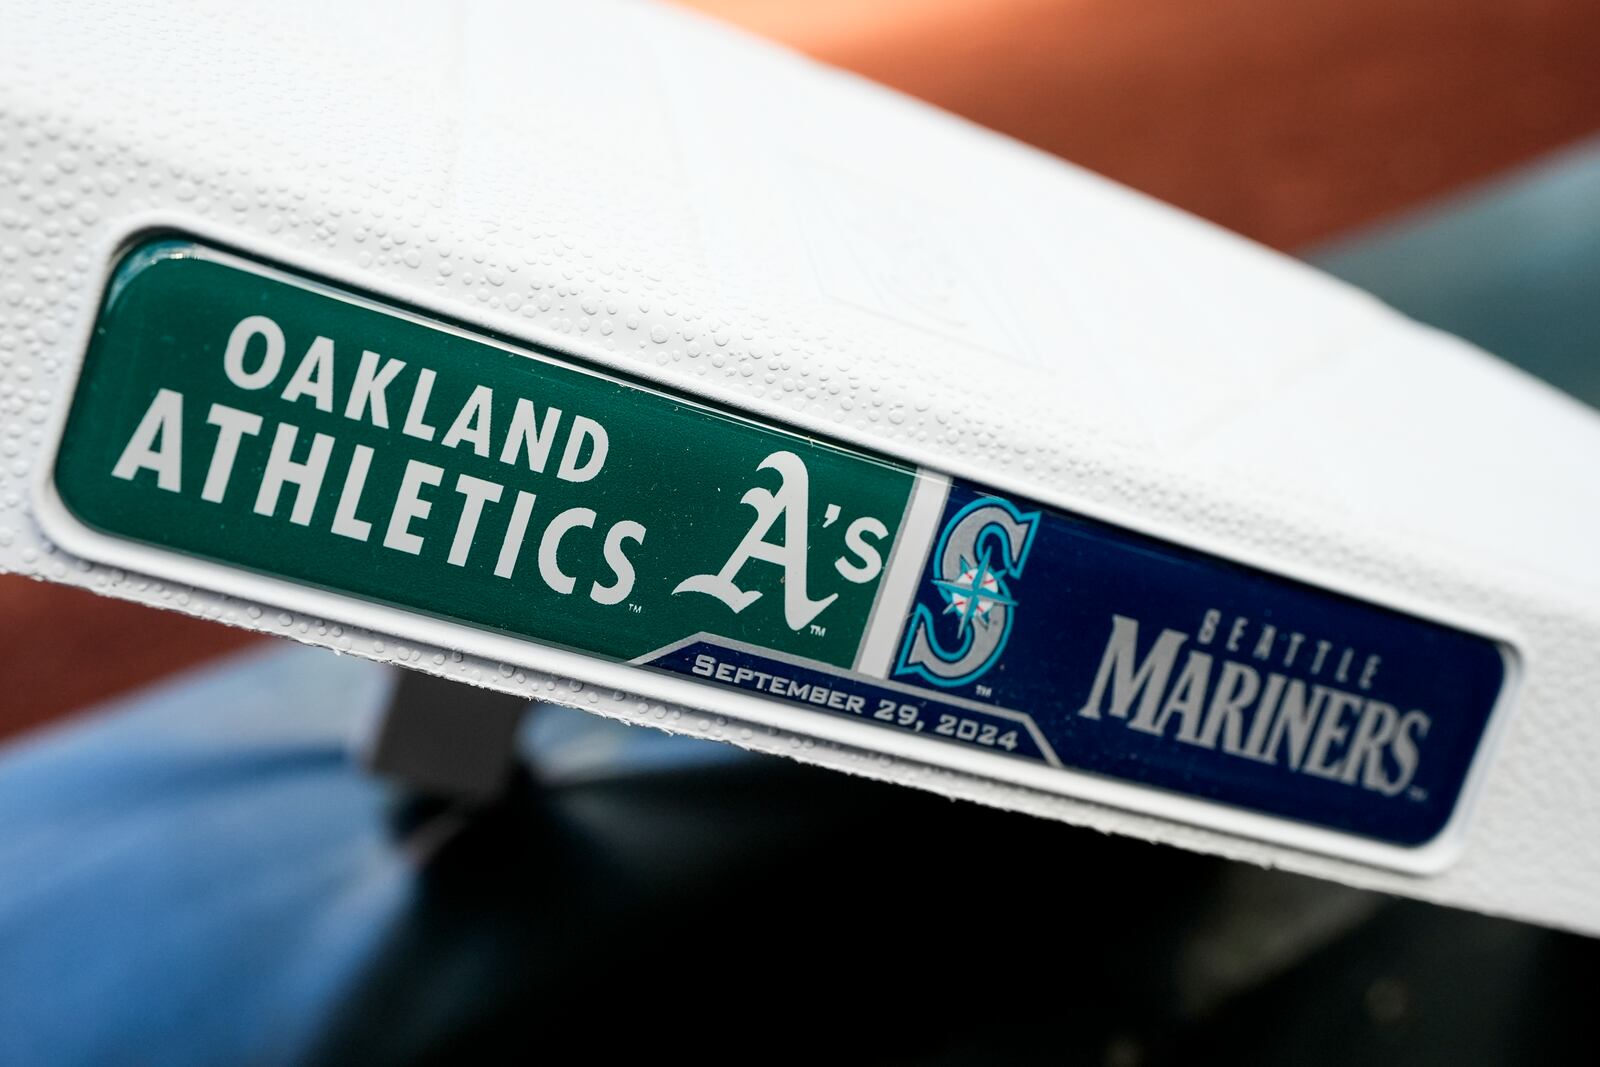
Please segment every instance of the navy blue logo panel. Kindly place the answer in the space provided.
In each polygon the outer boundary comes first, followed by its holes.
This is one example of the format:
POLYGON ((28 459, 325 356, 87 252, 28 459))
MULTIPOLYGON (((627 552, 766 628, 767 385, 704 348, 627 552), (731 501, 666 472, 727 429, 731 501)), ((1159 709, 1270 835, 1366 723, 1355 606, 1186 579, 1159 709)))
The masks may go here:
POLYGON ((893 681, 1028 715, 1066 767, 1403 845, 1422 845, 1437 835, 1449 820, 1504 680, 1506 659, 1493 641, 1093 521, 1003 497, 957 482, 951 488, 941 528, 902 638, 893 681))

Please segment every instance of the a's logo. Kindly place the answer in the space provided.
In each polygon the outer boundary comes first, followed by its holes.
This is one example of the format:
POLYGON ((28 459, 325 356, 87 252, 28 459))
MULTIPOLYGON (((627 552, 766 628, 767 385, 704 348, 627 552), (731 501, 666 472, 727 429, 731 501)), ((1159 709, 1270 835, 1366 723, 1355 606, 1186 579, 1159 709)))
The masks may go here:
POLYGON ((1000 657, 1010 633, 1015 602, 1009 581, 1020 578, 1041 516, 1036 512, 1024 514, 1003 498, 985 497, 966 506, 948 521, 933 554, 933 584, 946 605, 941 616, 920 603, 912 616, 895 673, 915 674, 938 686, 953 687, 968 684, 987 672, 1000 657))
MULTIPOLYGON (((756 485, 745 492, 740 501, 757 512, 755 520, 719 572, 696 575, 679 582, 672 593, 698 592, 718 598, 737 614, 762 597, 761 590, 741 588, 736 582, 748 563, 763 562, 781 569, 785 620, 790 629, 800 631, 839 597, 837 592, 815 599, 808 595, 809 473, 803 460, 792 452, 780 451, 768 455, 756 469, 777 471, 781 482, 776 492, 756 485), (782 544, 767 540, 774 527, 780 528, 782 544)), ((845 530, 846 549, 855 559, 842 555, 834 561, 834 568, 845 580, 860 585, 879 577, 884 562, 877 542, 887 537, 888 529, 880 519, 868 516, 855 519, 845 530)), ((826 528, 838 520, 840 506, 828 505, 822 525, 826 528)))

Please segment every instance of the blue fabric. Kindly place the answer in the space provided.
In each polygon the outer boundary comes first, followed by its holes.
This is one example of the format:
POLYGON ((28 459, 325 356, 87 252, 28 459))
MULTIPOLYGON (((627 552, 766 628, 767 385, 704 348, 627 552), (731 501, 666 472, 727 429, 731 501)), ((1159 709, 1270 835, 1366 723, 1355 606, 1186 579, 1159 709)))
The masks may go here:
MULTIPOLYGON (((305 1062, 323 1042, 344 1001, 369 978, 388 944, 416 921, 428 832, 409 836, 396 830, 397 797, 351 761, 352 742, 366 719, 381 708, 394 681, 390 668, 309 648, 279 646, 245 654, 141 694, 7 750, 0 760, 0 1064, 232 1064, 305 1062)), ((547 789, 674 769, 750 760, 736 748, 632 729, 576 711, 546 707, 530 719, 528 735, 547 789)), ((413 961, 421 972, 448 948, 424 947, 413 961)), ((597 849, 608 841, 604 818, 594 828, 597 849)))
POLYGON ((411 886, 405 861, 372 832, 386 800, 381 786, 350 771, 345 739, 358 713, 377 707, 392 683, 382 668, 306 650, 281 649, 236 659, 177 684, 160 687, 65 731, 51 732, 9 752, 0 767, 0 1054, 1 1063, 245 1063, 289 1060, 312 1039, 303 1028, 369 949, 384 916, 401 913, 411 886), (287 905, 311 898, 326 904, 314 913, 287 905))

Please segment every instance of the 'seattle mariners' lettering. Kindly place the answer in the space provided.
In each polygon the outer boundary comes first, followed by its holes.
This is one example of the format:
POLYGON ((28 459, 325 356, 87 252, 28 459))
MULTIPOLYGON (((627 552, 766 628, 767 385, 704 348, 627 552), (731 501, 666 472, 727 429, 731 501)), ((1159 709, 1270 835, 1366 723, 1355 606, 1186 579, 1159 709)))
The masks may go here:
POLYGON ((1370 696, 1310 682, 1235 659, 1219 659, 1197 648, 1184 649, 1190 635, 1166 628, 1141 657, 1137 620, 1114 614, 1109 638, 1088 699, 1077 714, 1095 720, 1104 715, 1122 721, 1132 730, 1300 772, 1394 796, 1407 787, 1418 770, 1419 747, 1431 724, 1431 718, 1421 709, 1404 711, 1370 696))
POLYGON ((156 573, 196 559, 428 618, 639 666, 641 687, 660 671, 735 693, 756 718, 764 700, 882 727, 930 761, 957 745, 998 779, 1027 764, 1059 769, 1047 783, 1072 793, 1077 772, 1142 788, 1134 799, 1172 794, 1399 846, 1425 845, 1450 821, 1506 677, 1507 653, 1496 642, 593 371, 538 345, 505 342, 184 239, 162 238, 134 247, 117 267, 100 312, 53 471, 53 490, 73 520, 114 544, 144 545, 156 573))

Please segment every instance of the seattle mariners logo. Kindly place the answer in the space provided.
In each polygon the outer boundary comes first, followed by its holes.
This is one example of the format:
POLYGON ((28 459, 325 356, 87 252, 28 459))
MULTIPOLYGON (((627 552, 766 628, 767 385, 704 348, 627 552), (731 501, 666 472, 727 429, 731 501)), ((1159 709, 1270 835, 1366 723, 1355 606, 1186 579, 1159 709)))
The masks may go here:
POLYGON ((951 627, 925 605, 916 606, 901 651, 895 674, 915 674, 940 687, 962 686, 980 677, 996 663, 1004 649, 1012 624, 1012 612, 1016 605, 1009 582, 1021 576, 1040 517, 1038 511, 1025 514, 1003 498, 985 497, 968 504, 948 521, 932 556, 934 571, 932 582, 946 604, 942 616, 955 615, 953 634, 940 635, 940 627, 950 631, 951 627))

